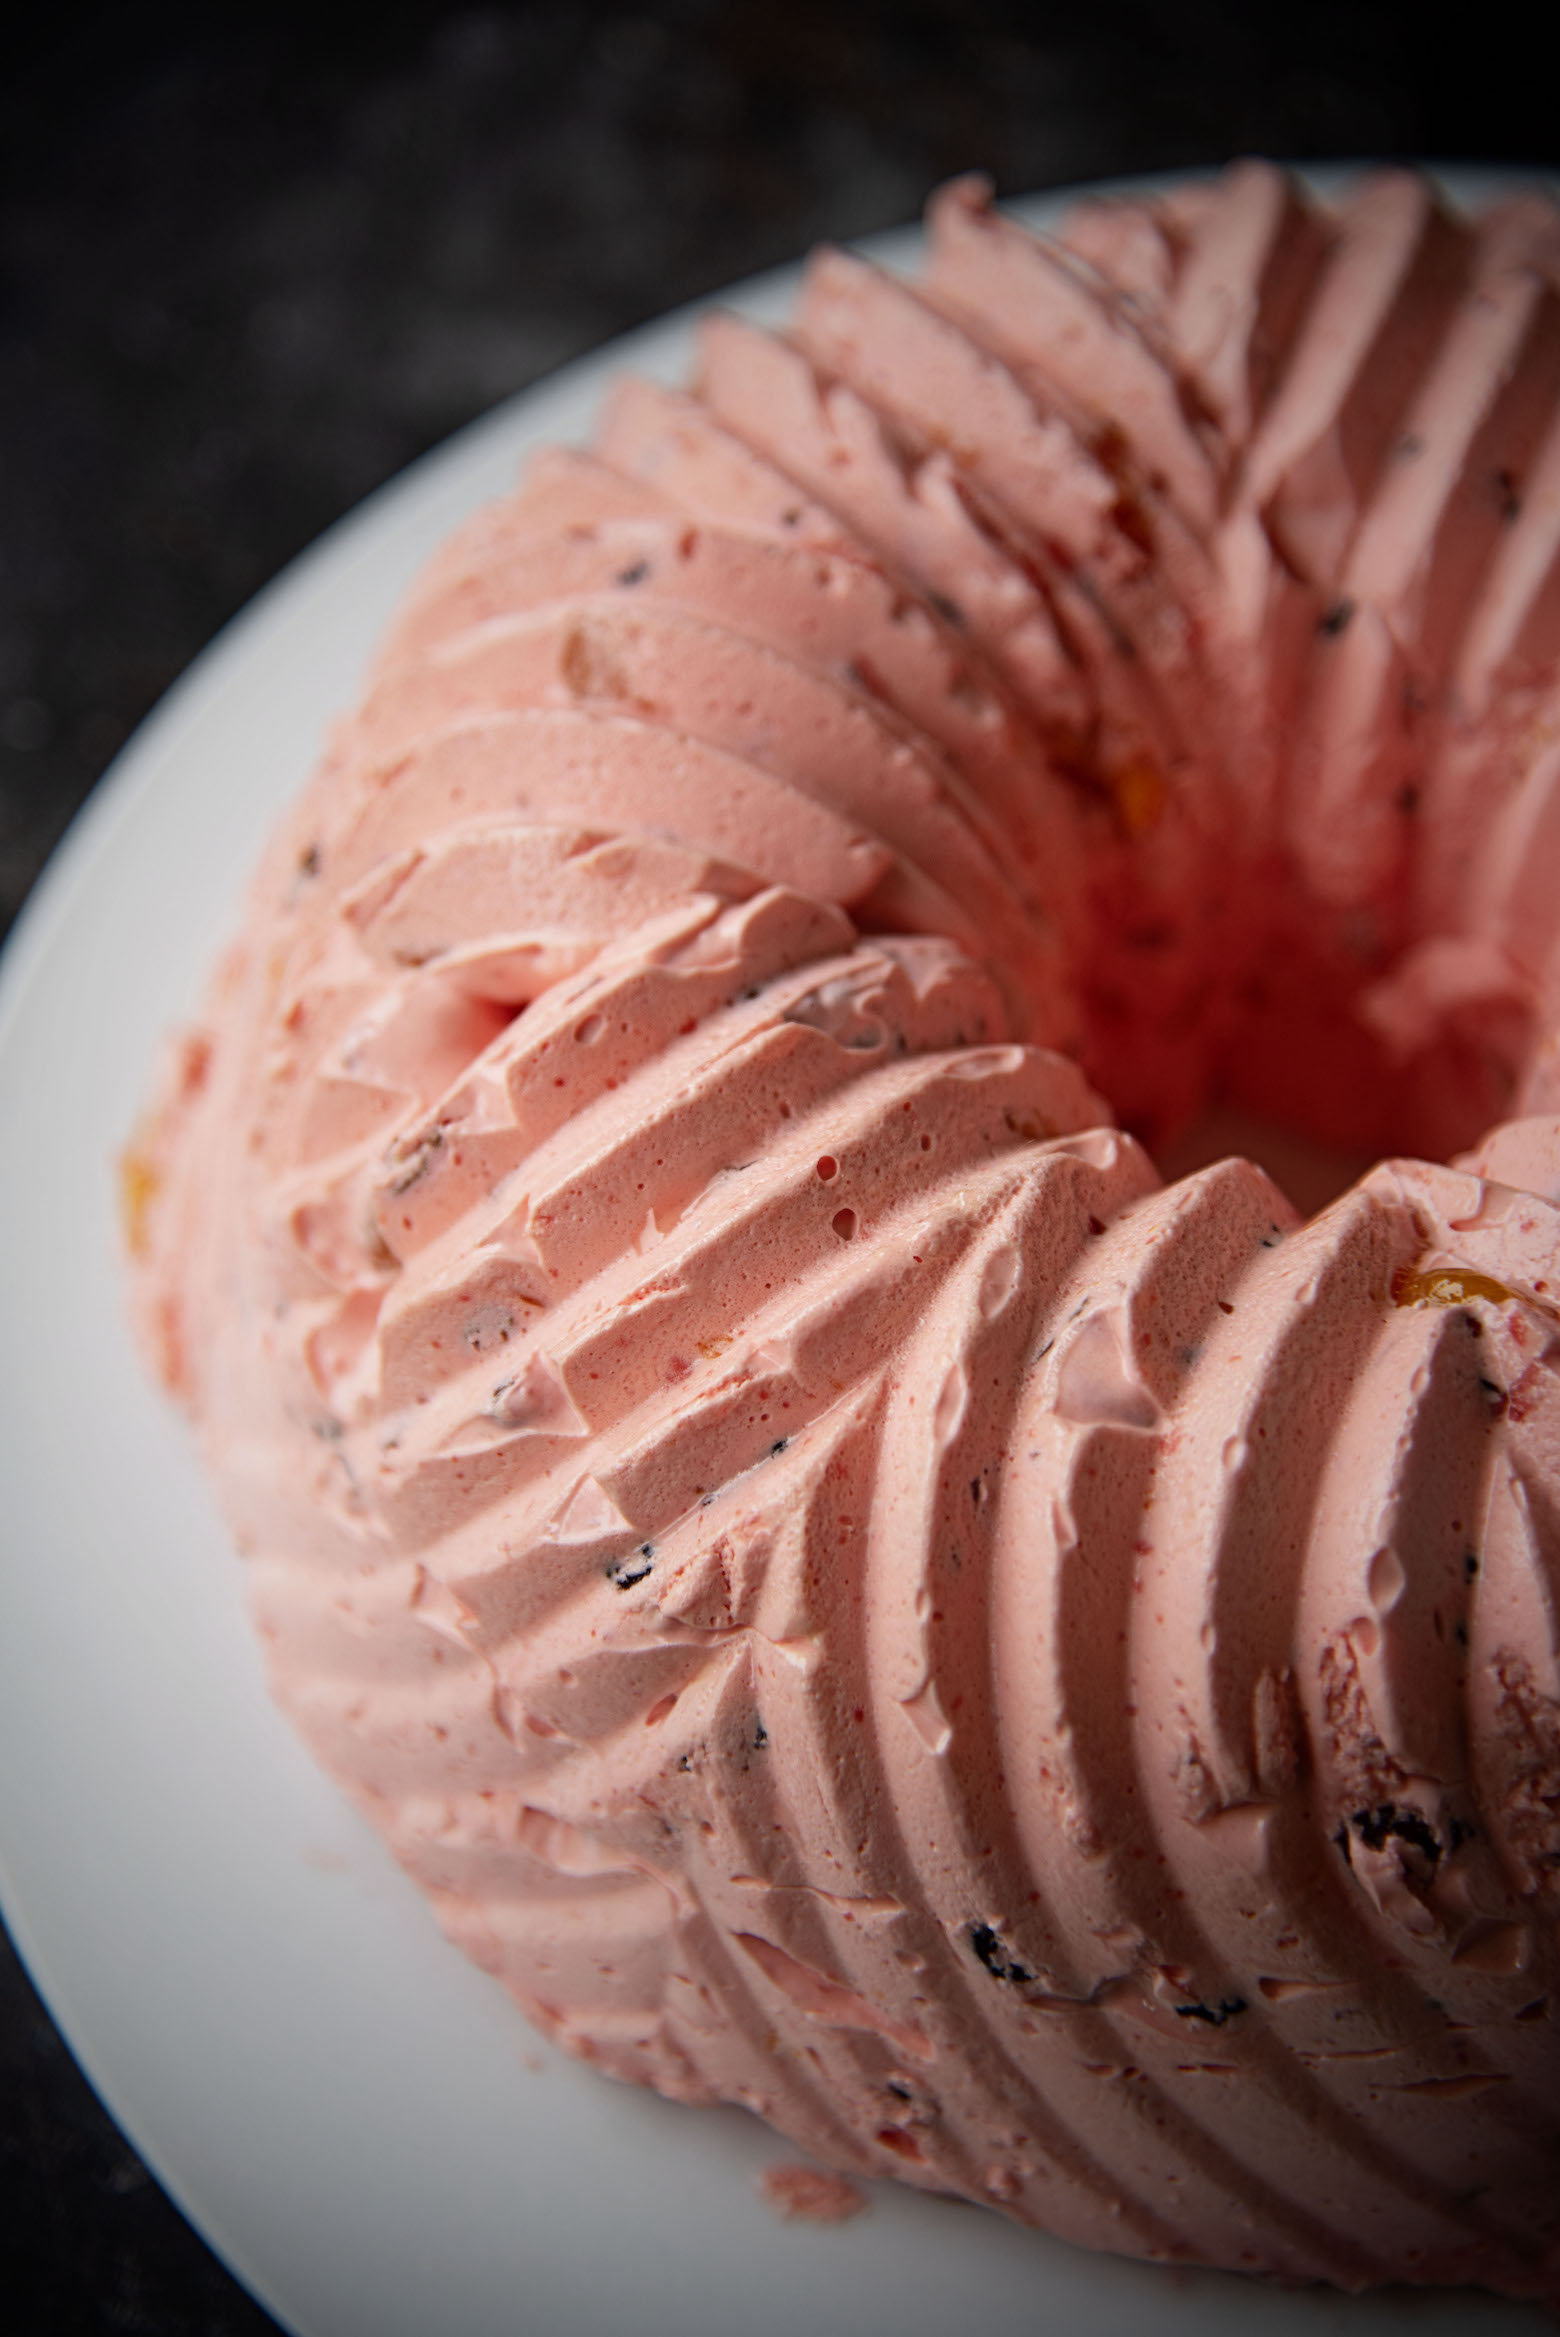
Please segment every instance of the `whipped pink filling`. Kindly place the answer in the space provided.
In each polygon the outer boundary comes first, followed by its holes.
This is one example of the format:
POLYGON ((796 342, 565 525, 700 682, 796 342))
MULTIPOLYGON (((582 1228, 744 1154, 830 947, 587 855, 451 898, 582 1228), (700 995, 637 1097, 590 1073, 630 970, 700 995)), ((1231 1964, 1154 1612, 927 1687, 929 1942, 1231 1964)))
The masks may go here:
POLYGON ((933 204, 927 272, 913 287, 838 252, 814 260, 789 337, 713 320, 690 395, 624 383, 590 455, 552 453, 433 564, 257 880, 252 912, 129 1164, 142 1322, 162 1374, 195 1415, 240 1540, 279 1698, 472 1954, 572 2051, 682 2099, 744 2101, 830 2166, 965 2194, 1093 2246, 1334 2281, 1463 2280, 1554 2298, 1560 2260, 1560 228, 1541 203, 1456 220, 1418 180, 1385 174, 1325 213, 1263 164, 1168 200, 1088 205, 1047 245, 958 183, 933 204), (1228 1159, 1165 1187, 1147 1154, 1216 1094, 1389 1159, 1307 1224, 1252 1163, 1228 1159))

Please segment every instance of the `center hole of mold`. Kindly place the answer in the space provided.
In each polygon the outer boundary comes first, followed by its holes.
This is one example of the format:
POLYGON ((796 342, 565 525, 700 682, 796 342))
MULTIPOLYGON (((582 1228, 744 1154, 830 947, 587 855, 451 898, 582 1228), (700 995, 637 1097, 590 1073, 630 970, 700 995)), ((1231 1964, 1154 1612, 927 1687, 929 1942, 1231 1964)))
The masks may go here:
POLYGON ((1371 1166, 1374 1154, 1322 1141, 1234 1103, 1218 1101, 1205 1109, 1186 1131, 1154 1151, 1155 1165, 1168 1184, 1233 1154, 1253 1161, 1262 1167, 1304 1216, 1314 1215, 1351 1186, 1371 1166))

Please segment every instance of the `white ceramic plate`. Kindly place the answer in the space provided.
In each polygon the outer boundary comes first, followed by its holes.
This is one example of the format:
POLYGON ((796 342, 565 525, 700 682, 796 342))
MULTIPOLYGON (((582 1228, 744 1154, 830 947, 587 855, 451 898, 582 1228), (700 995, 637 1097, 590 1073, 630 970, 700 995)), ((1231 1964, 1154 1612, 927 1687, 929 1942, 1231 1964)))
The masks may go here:
MULTIPOLYGON (((461 515, 507 486, 531 446, 585 436, 608 375, 624 364, 674 380, 685 370, 692 317, 682 314, 505 405, 372 498, 275 583, 205 653, 130 744, 57 855, 6 956, 0 988, 0 1421, 6 1497, 0 1517, 0 1901, 25 1957, 98 2091, 195 2224, 298 2337, 601 2337, 791 2337, 885 2327, 904 2337, 961 2329, 1232 2337, 1260 2322, 1265 2337, 1381 2337, 1404 2326, 1503 2337, 1548 2326, 1533 2314, 1469 2296, 1348 2300, 1094 2258, 969 2208, 889 2188, 850 2226, 781 2226, 760 2201, 755 2180, 786 2148, 742 2113, 684 2111, 600 2079, 540 2046, 507 2000, 439 1937, 421 1899, 306 1758, 266 1699, 234 1560, 183 1432, 141 1376, 126 1331, 113 1169, 168 1025, 193 1008, 266 830, 306 775, 327 717, 353 700, 366 656, 405 584, 461 515)), ((795 289, 790 271, 743 288, 732 304, 774 322, 795 289)), ((916 248, 904 235, 870 247, 894 263, 916 248)))

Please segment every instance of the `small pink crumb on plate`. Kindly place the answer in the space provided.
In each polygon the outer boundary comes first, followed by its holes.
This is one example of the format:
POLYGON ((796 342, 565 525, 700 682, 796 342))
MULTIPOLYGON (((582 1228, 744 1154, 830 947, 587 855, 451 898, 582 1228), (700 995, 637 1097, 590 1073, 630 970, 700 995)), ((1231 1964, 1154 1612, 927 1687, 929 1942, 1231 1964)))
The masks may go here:
POLYGON ((798 2163, 774 2165, 763 2171, 759 2184, 767 2204, 785 2221, 801 2221, 824 2225, 840 2224, 864 2213, 870 2203, 859 2187, 847 2178, 798 2163))

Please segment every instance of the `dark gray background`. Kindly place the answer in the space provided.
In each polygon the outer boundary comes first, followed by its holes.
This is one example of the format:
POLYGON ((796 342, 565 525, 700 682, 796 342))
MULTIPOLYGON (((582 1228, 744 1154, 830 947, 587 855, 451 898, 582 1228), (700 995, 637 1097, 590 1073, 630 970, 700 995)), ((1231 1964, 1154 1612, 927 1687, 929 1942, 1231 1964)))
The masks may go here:
MULTIPOLYGON (((1010 6, 994 0, 871 6, 860 0, 698 0, 639 7, 383 7, 370 37, 326 10, 53 9, 0 52, 0 934, 8 927, 62 830, 119 745, 214 631, 326 524, 452 428, 565 359, 671 305, 834 238, 906 220, 941 176, 979 164, 1007 194, 1102 174, 1219 162, 1251 150, 1293 158, 1418 155, 1555 166, 1560 157, 1553 73, 1504 7, 1470 11, 1455 43, 1431 10, 1371 3, 1010 6)), ((245 2337, 273 2326, 205 2252, 96 2103, 0 1934, 0 2292, 17 2337, 120 2330, 167 2337, 245 2337)))

